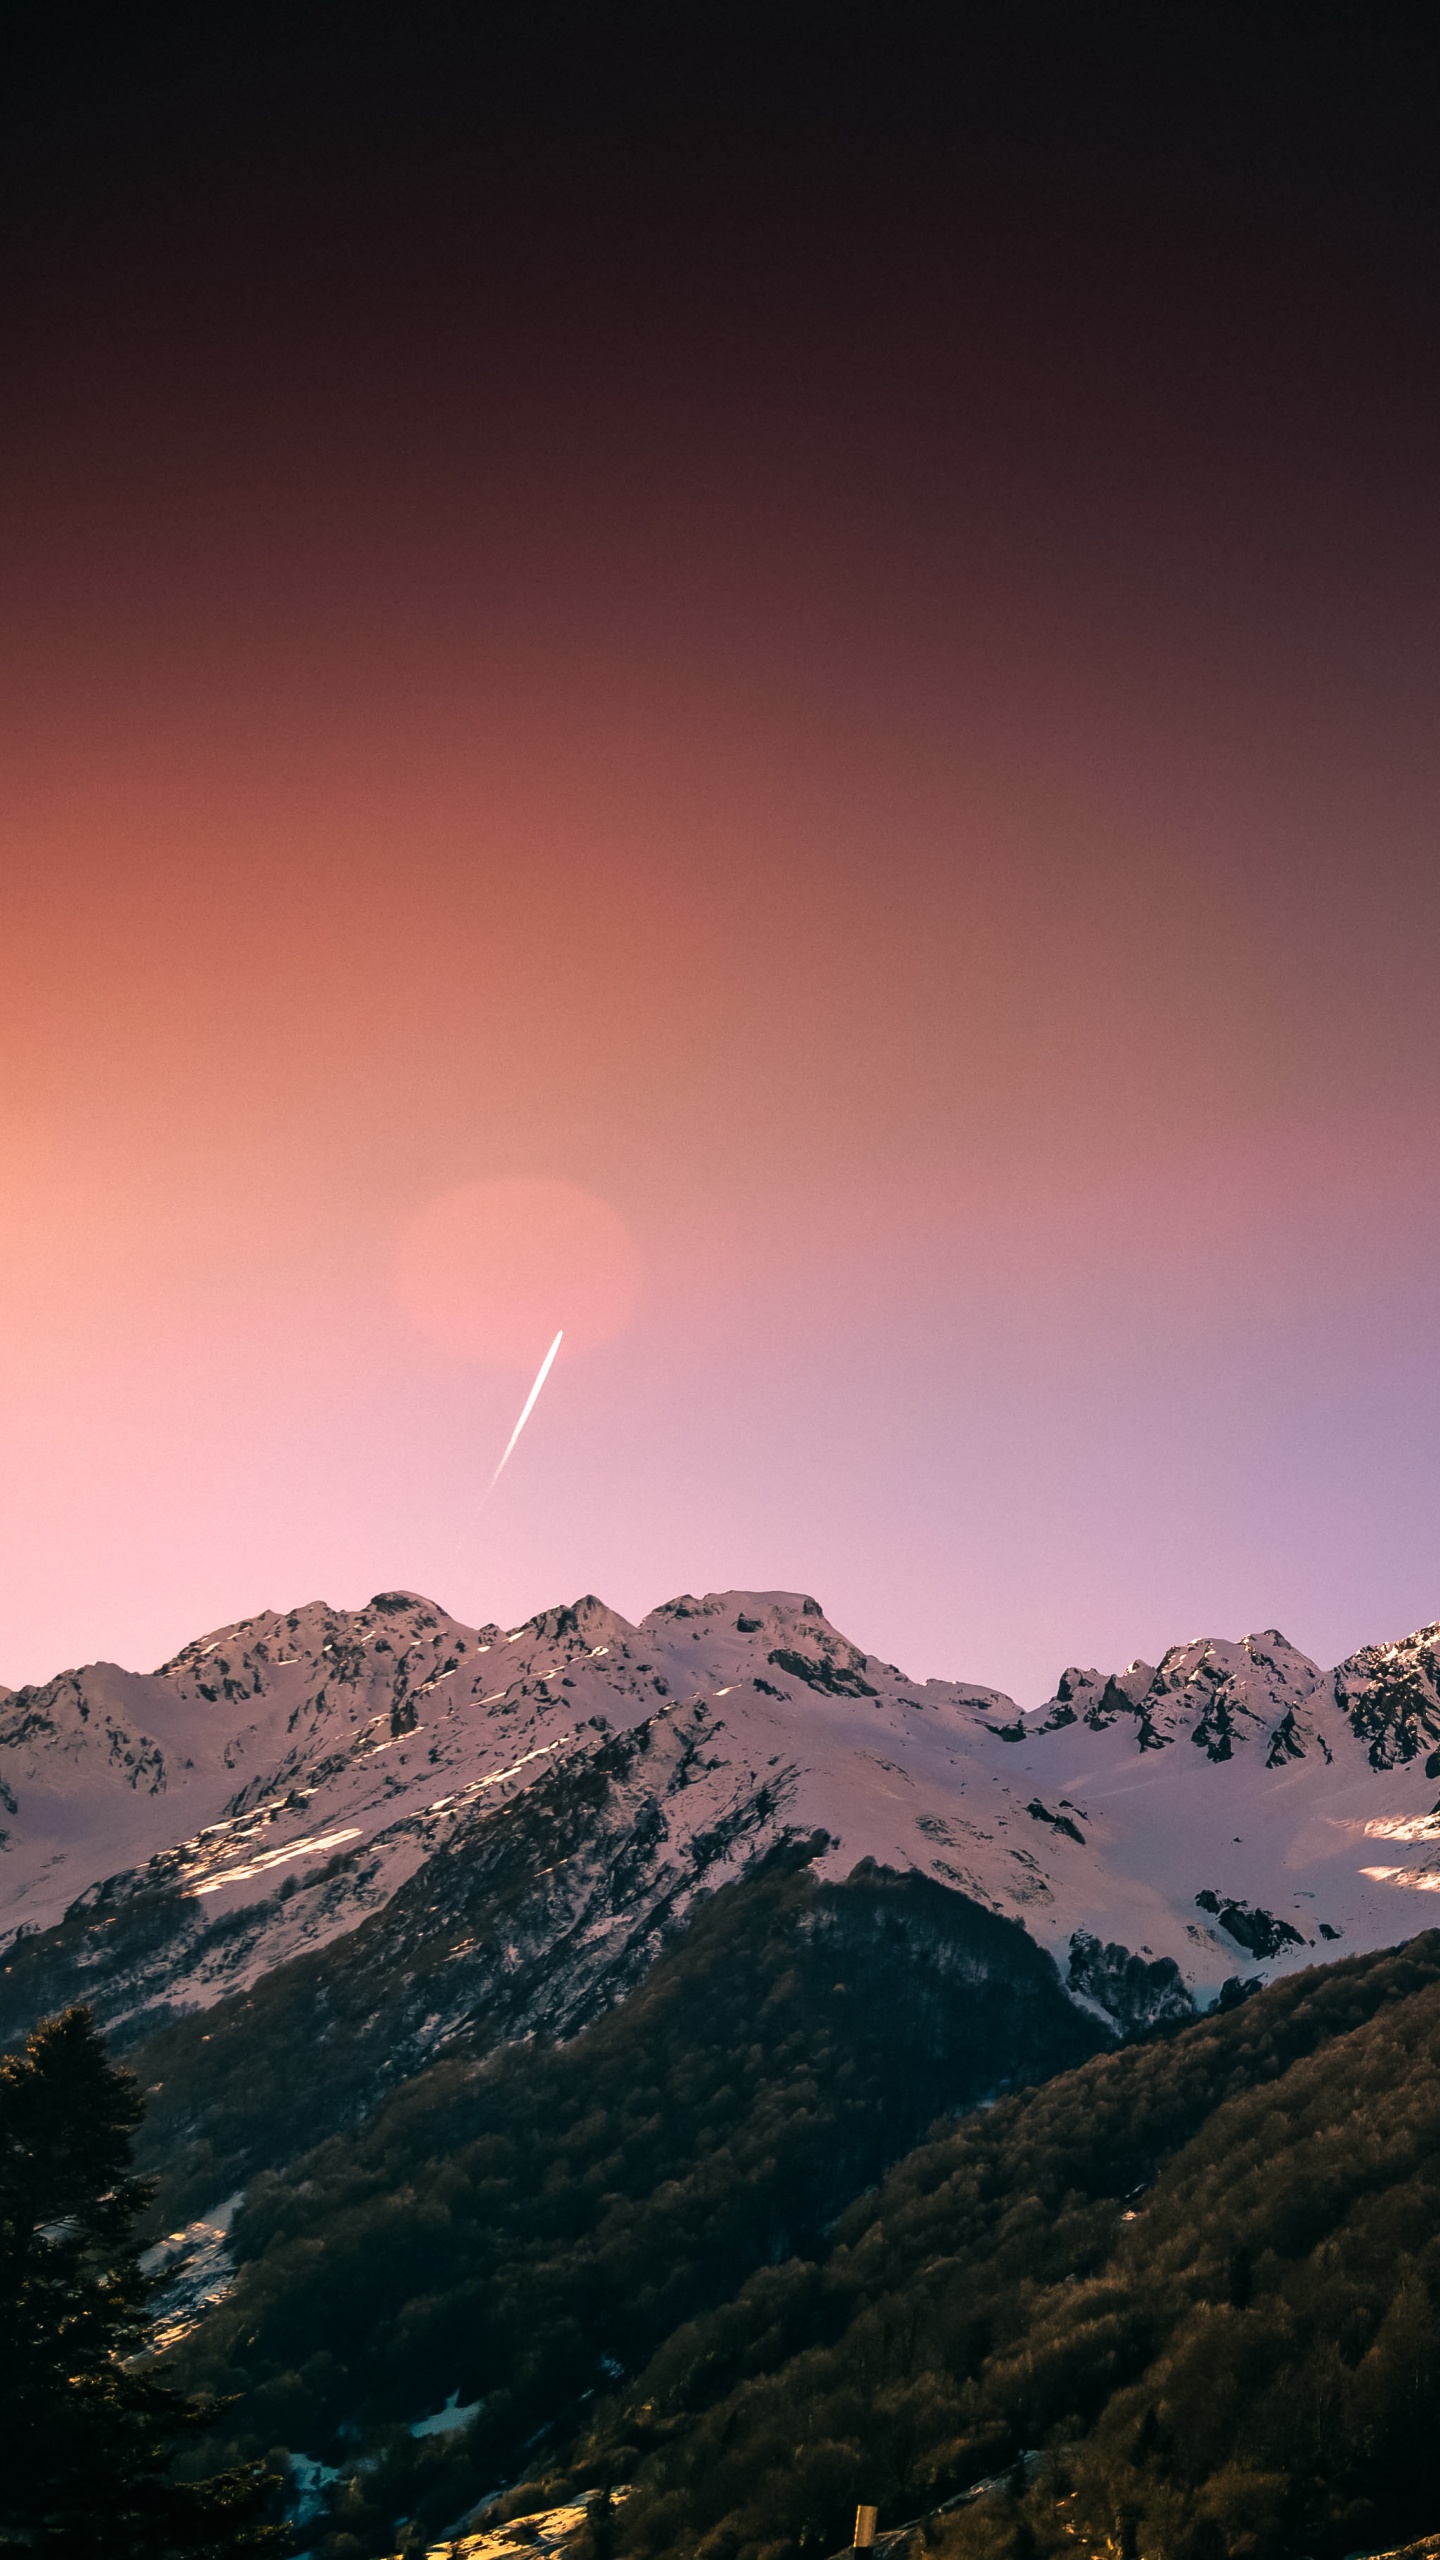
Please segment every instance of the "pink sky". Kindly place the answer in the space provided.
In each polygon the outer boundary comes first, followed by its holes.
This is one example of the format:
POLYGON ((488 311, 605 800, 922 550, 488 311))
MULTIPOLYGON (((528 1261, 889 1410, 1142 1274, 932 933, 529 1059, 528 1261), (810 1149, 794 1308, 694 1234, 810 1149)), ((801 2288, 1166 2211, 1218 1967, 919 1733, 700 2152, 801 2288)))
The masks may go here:
POLYGON ((826 166, 751 207, 787 246, 767 264, 707 221, 706 179, 665 178, 672 246, 657 251, 643 188, 593 208, 551 184, 541 234, 507 266, 495 206, 533 210, 529 178, 409 177, 387 227, 344 169, 293 181, 308 218, 255 215, 244 161, 209 181, 112 169, 20 282, 7 448, 0 1158, 0 1678, 16 1685, 97 1653, 145 1668, 193 1633, 262 1607, 414 1586, 461 1613, 508 1620, 590 1588, 633 1616, 682 1588, 800 1586, 887 1659, 1043 1697, 1061 1667, 1271 1623, 1326 1660, 1439 1613, 1434 488, 1404 334, 1355 291, 1343 384, 1322 308, 1276 333, 1195 275, 1087 264, 1058 203, 977 268, 960 210, 893 182, 882 227, 826 166), (496 1183, 549 1203, 543 1253, 509 1200, 487 1276, 435 1203, 496 1183), (478 1502, 556 1326, 568 1341, 493 1502, 478 1502))

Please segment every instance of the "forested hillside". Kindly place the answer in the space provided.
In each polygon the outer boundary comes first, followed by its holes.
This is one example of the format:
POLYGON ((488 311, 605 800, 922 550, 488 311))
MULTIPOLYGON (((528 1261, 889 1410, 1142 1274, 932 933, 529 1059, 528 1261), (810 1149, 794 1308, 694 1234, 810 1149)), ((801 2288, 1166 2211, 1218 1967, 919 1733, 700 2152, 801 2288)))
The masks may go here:
MULTIPOLYGON (((234 2232, 240 2282, 181 2355, 185 2384, 240 2394, 216 2461, 283 2446, 348 2471, 325 2554, 393 2549, 401 2516, 432 2535, 548 2447, 565 2449, 594 2401, 755 2268, 816 2254, 834 2217, 938 2120, 1084 2059, 1104 2036, 1063 1994, 1052 1963, 1018 1927, 921 1878, 864 1869, 844 1885, 823 1884, 794 1853, 712 1899, 630 2000, 565 2045, 517 2044, 483 2061, 464 2051, 420 2074, 352 2131, 305 2145, 307 2044, 286 2034, 280 1974, 232 2022, 227 2086, 250 2046, 291 2150, 286 2166, 253 2178, 234 2232), (469 2429, 414 2438, 409 2424, 452 2398, 478 2410, 469 2429)), ((145 2079, 159 2049, 166 2060, 164 2142, 188 2191, 195 2172, 173 2130, 204 2105, 212 2014, 134 2056, 145 2079)))
MULTIPOLYGON (((193 2188, 249 2051, 271 2120, 272 2166, 251 2172, 230 2239, 238 2277, 166 2364, 182 2388, 235 2396, 189 2461, 205 2476, 247 2462, 310 2481, 302 2544, 318 2560, 422 2550, 499 2492, 511 2516, 625 2483, 602 2536, 615 2560, 802 2560, 837 2550, 862 2497, 891 2525, 924 2515, 927 2548, 962 2560, 1330 2560, 1422 2533, 1436 2511, 1429 2419, 1440 2384, 1440 1932, 1263 1987, 1234 1985, 1219 2010, 1119 2048, 1064 1995, 1052 1964, 1019 1927, 920 1877, 868 1867, 828 1884, 800 1846, 704 1904, 631 1998, 566 2042, 459 2046, 341 2130, 307 2140, 313 2045, 286 2028, 286 1976, 134 2051, 143 2079, 163 2053, 168 2077, 146 2146, 178 2196, 193 2188)), ((314 1987, 298 1969, 299 2021, 314 1987)))
POLYGON ((680 2330, 589 2430, 573 2473, 579 2481, 635 2478, 619 2529, 626 2552, 746 2560, 834 2550, 860 2496, 896 2523, 1035 2452, 1047 2458, 1016 2469, 1012 2493, 945 2518, 937 2538, 964 2560, 1023 2560, 1074 2548, 1179 2560, 1345 2553, 1422 2530, 1438 2503, 1432 2416, 1440 2380, 1440 1934, 1396 1952, 1313 1971, 1151 2044, 1102 2055, 1041 2088, 1004 2099, 897 2167, 879 2194, 849 2208, 824 2253, 757 2272, 725 2307, 680 2330))

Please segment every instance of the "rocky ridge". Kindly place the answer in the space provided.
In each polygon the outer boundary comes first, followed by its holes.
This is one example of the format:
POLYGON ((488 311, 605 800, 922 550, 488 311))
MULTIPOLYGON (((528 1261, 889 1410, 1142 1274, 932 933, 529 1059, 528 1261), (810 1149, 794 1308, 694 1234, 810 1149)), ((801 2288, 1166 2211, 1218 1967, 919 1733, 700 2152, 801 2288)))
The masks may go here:
MULTIPOLYGON (((689 1902, 789 1841, 825 1835, 819 1870, 839 1877, 863 1859, 922 1872, 1023 1925, 1055 1957, 1078 1999, 1128 2026, 1212 1999, 1236 1971, 1275 1970, 1409 1935, 1440 1882, 1440 1626, 1369 1648, 1327 1673, 1277 1633, 1190 1643, 1111 1675, 1073 1666, 1033 1712, 980 1684, 914 1681, 849 1642, 804 1594, 684 1594, 633 1626, 590 1596, 517 1628, 468 1627, 417 1595, 392 1591, 349 1613, 317 1603, 200 1637, 150 1676, 100 1664, 0 1698, 5 1840, 0 1856, 0 2024, 10 2033, 59 1996, 93 1996, 110 2022, 133 2032, 248 1987, 283 1961, 337 1942, 422 1881, 473 1869, 466 1928, 442 1959, 454 1996, 434 1986, 396 2037, 418 2059, 484 1996, 522 2032, 586 2013, 636 1979, 689 1902)), ((455 1896, 437 1896, 441 1935, 455 1896)))

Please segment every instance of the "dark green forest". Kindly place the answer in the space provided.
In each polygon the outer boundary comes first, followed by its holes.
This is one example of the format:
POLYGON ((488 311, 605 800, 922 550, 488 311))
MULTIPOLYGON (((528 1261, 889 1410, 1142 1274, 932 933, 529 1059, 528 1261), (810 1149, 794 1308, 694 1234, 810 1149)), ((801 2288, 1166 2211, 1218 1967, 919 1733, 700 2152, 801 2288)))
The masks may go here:
POLYGON ((1424 2530, 1440 2506, 1432 2417, 1440 2384, 1440 1936, 1430 1933, 1402 1950, 1296 1975, 1230 2010, 1003 2100, 916 2153, 841 2218, 826 2252, 755 2273, 724 2308, 677 2331, 632 2387, 610 2399, 577 2448, 576 2479, 635 2479, 619 2532, 625 2552, 752 2560, 834 2550, 861 2495, 895 2523, 1038 2454, 1006 2494, 952 2515, 937 2540, 969 2560, 1028 2560, 1074 2548, 1153 2560, 1327 2559, 1424 2530))
MULTIPOLYGON (((820 1885, 794 1855, 711 1899, 632 1999, 564 2046, 516 2045, 480 2063, 458 2053, 384 2100, 366 2122, 253 2179, 235 2229, 241 2281, 179 2360, 186 2384, 236 2396, 231 2431, 212 2448, 218 2461, 289 2447, 337 2464, 364 2455, 319 2552, 335 2556, 395 2548, 398 2517, 422 2540, 549 2447, 564 2448, 597 2397, 651 2356, 680 2324, 722 2302, 744 2274, 822 2250, 829 2224, 935 2121, 1084 2058, 1104 2037, 1063 1995, 1053 1966, 1018 1927, 925 1880, 862 1869, 844 1885, 820 1885), (468 2433, 414 2440, 406 2423, 451 2396, 485 2405, 468 2433)), ((182 2103, 168 2038, 170 2122, 182 2103)), ((205 2048, 194 2044, 185 2067, 201 2079, 205 2048)), ((303 2054, 291 2123, 303 2123, 303 2054)))
MULTIPOLYGON (((513 2516, 624 2482, 603 2537, 617 2560, 821 2560, 844 2545, 857 2501, 877 2501, 885 2525, 926 2517, 916 2548, 967 2560, 1342 2560, 1423 2534, 1440 2511, 1432 2416, 1440 2386, 1440 1934, 1232 1994, 1217 2012, 1117 2048, 1065 1998, 1053 1967, 1020 1929, 921 1879, 862 1868, 844 1885, 819 1884, 800 1849, 704 1903, 635 1995, 567 2043, 454 2053, 307 2148, 303 2048, 291 2051, 290 2158, 252 2176, 236 2226, 237 2289, 161 2369, 134 2364, 147 2294, 120 2236, 145 2199, 127 2160, 139 2092, 86 2047, 101 2110, 108 2221, 55 2240, 33 2126, 34 2054, 6 2063, 17 2284, 70 2271, 90 2285, 92 2403, 53 2359, 32 2473, 65 2477, 67 2432, 108 2394, 135 2438, 133 2515, 168 2497, 173 2537, 219 2495, 241 2503, 205 2549, 249 2548, 286 2452, 325 2460, 339 2474, 301 2540, 319 2560, 421 2550, 494 2492, 513 2516), (415 2438, 410 2424, 454 2397, 475 2416, 456 2431, 415 2438)), ((194 2174, 183 2128, 212 2121, 205 2028, 164 2037, 175 2194, 194 2174)), ((224 2071, 284 2012, 283 1972, 261 2011, 236 2002, 224 2071)), ((8 2405, 31 2389, 21 2321, 8 2405)))

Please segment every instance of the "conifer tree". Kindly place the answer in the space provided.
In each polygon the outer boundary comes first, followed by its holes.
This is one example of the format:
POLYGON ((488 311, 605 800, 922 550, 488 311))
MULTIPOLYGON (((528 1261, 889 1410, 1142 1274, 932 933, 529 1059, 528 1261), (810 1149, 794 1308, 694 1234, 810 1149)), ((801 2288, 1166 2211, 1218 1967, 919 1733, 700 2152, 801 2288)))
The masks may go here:
POLYGON ((147 2351, 147 2308, 154 2286, 141 2272, 131 2234, 153 2186, 132 2173, 132 2139, 143 2108, 133 2076, 110 2064, 88 2009, 73 2008, 37 2027, 23 2053, 0 2060, 0 2542, 0 2551, 39 2550, 64 2560, 226 2560, 288 2548, 288 2537, 262 2520, 274 2486, 260 2464, 197 2481, 176 2480, 171 2463, 182 2440, 205 2432, 217 2405, 187 2398, 163 2381, 147 2351))

